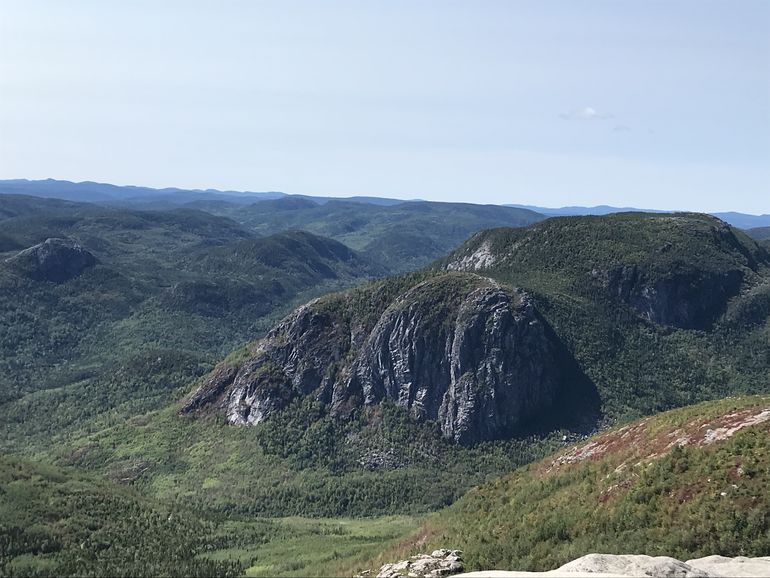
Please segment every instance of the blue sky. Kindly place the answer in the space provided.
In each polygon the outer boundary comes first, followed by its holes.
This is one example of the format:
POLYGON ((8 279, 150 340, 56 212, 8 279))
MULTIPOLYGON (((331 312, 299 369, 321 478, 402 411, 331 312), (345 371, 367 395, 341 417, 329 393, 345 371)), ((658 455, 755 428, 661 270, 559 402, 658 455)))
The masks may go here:
POLYGON ((196 1, 0 0, 0 178, 55 178, 157 186, 259 190, 343 196, 354 194, 496 203, 527 203, 547 206, 609 204, 668 209, 770 211, 770 2, 759 0, 516 0, 196 1))

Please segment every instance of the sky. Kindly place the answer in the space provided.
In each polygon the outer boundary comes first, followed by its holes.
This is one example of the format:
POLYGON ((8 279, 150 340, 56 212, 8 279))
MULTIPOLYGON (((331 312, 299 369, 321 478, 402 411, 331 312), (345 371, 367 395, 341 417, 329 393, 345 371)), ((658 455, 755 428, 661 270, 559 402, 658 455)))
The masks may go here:
POLYGON ((0 178, 87 180, 158 187, 209 188, 340 196, 363 195, 486 203, 516 203, 549 206, 606 204, 647 208, 770 213, 770 2, 765 0, 350 0, 210 0, 0 0, 0 178))

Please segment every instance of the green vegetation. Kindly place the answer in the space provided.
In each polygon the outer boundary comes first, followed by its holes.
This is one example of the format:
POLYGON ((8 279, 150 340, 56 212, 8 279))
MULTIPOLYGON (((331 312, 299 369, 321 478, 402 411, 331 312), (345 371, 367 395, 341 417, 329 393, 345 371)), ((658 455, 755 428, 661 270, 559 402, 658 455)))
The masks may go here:
MULTIPOLYGON (((353 519, 341 518, 328 519, 318 518, 311 519, 296 517, 272 519, 262 521, 268 526, 267 539, 260 543, 244 543, 241 547, 234 545, 205 554, 207 558, 214 560, 238 560, 245 568, 245 575, 249 577, 274 577, 352 576, 357 568, 368 559, 405 537, 419 524, 420 518, 405 516, 388 516, 390 517, 353 519)), ((223 524, 221 530, 231 544, 234 536, 247 535, 256 526, 254 522, 231 521, 223 524)))
POLYGON ((732 398, 676 410, 595 437, 573 449, 524 468, 473 490, 442 512, 430 518, 416 534, 369 563, 372 568, 384 560, 397 560, 415 551, 441 547, 462 548, 469 569, 547 570, 560 566, 570 560, 592 552, 667 555, 685 559, 713 554, 757 556, 766 555, 770 548, 770 497, 766 491, 770 480, 770 421, 742 429, 726 440, 706 443, 708 432, 735 425, 770 408, 770 396, 745 398, 732 398))
POLYGON ((260 234, 269 234, 288 229, 301 229, 338 240, 368 257, 385 265, 392 273, 417 269, 444 255, 459 245, 475 232, 492 227, 516 227, 530 224, 543 219, 542 215, 529 210, 498 206, 457 203, 411 202, 388 205, 381 205, 341 200, 334 200, 319 204, 308 199, 288 197, 280 199, 263 201, 244 207, 220 203, 199 203, 193 204, 213 213, 227 216, 260 234))
POLYGON ((79 438, 55 454, 60 462, 99 472, 156 498, 173 503, 186 504, 228 516, 372 516, 427 513, 450 504, 471 487, 546 454, 558 446, 557 436, 489 443, 463 449, 445 441, 431 424, 416 424, 403 409, 386 403, 345 424, 327 417, 318 403, 308 399, 256 427, 232 427, 219 417, 179 418, 171 408, 139 417, 79 438))
MULTIPOLYGON (((235 210, 225 202, 215 205, 241 222, 191 209, 137 211, 11 196, 0 201, 0 450, 58 464, 56 468, 4 457, 0 464, 0 574, 302 575, 346 572, 408 532, 416 517, 450 505, 470 488, 542 457, 562 445, 562 432, 459 448, 442 439, 435 423, 417 424, 390 402, 355 410, 347 421, 331 418, 325 405, 311 398, 297 399, 265 423, 249 428, 229 427, 221 416, 179 417, 176 404, 224 355, 232 366, 248 360, 254 340, 299 302, 382 275, 386 268, 404 270, 443 254, 469 233, 491 224, 522 224, 538 217, 493 207, 418 203, 384 207, 334 201, 321 205, 299 199, 267 201, 235 210), (4 259, 48 237, 73 238, 96 256, 97 264, 64 284, 34 281, 4 259), (298 231, 255 237, 296 226, 332 236, 365 253, 364 257, 340 243, 298 231), (351 516, 389 516, 373 520, 350 520, 351 516)), ((524 289, 600 394, 606 424, 708 399, 766 391, 770 356, 770 264, 767 251, 742 234, 704 215, 624 215, 548 220, 524 229, 498 229, 478 234, 447 259, 430 268, 320 298, 315 305, 351 326, 370 327, 395 298, 418 285, 437 322, 470 277, 442 270, 483 249, 493 257, 477 272, 507 285, 524 289), (681 302, 701 304, 692 310, 675 306, 681 302)), ((584 462, 553 476, 534 476, 538 465, 472 492, 425 527, 429 545, 462 547, 473 564, 544 568, 583 553, 594 535, 607 550, 659 542, 658 553, 754 553, 768 548, 767 523, 752 508, 768 509, 759 485, 768 481, 763 425, 715 446, 687 448, 634 469, 631 481, 614 474, 613 462, 584 462), (707 490, 677 502, 687 484, 699 489, 704 475, 725 484, 740 454, 743 473, 734 502, 720 501, 707 490), (627 484, 605 504, 602 493, 613 482, 627 484)), ((731 401, 662 416, 659 429, 690 418, 690 410, 712 415, 744 402, 731 401)))
POLYGON ((747 235, 754 239, 758 241, 763 241, 770 240, 770 227, 758 227, 756 228, 748 229, 746 232, 747 235))
POLYGON ((142 497, 130 490, 76 472, 4 457, 0 461, 0 576, 138 576, 241 576, 242 568, 238 563, 199 558, 198 554, 220 545, 209 537, 214 535, 215 525, 196 518, 181 508, 165 506, 142 497))
POLYGON ((525 289, 599 391, 607 420, 629 419, 728 395, 768 391, 767 372, 770 363, 770 261, 767 252, 742 233, 706 215, 622 213, 603 217, 552 218, 524 229, 496 229, 476 235, 454 253, 438 263, 439 267, 459 262, 484 247, 496 260, 477 272, 505 283, 525 289), (650 321, 639 311, 656 306, 644 301, 645 292, 633 293, 633 282, 658 299, 676 322, 678 313, 684 311, 700 322, 696 330, 650 321))
POLYGON ((404 516, 353 520, 347 519, 324 520, 299 518, 227 520, 175 504, 149 499, 131 489, 66 468, 59 468, 3 456, 0 460, 0 576, 242 576, 322 576, 350 574, 349 569, 407 535, 419 523, 418 519, 404 516))
POLYGON ((335 241, 300 232, 283 233, 258 239, 231 220, 188 209, 163 212, 113 210, 63 201, 3 195, 0 200, 4 238, 13 242, 13 249, 0 255, 0 397, 1 447, 14 452, 48 445, 84 428, 93 430, 163 406, 183 395, 184 386, 209 369, 217 358, 259 335, 293 306, 311 297, 382 274, 382 269, 335 241), (6 260, 16 248, 30 246, 49 237, 73 238, 96 256, 98 263, 64 284, 34 280, 6 260))

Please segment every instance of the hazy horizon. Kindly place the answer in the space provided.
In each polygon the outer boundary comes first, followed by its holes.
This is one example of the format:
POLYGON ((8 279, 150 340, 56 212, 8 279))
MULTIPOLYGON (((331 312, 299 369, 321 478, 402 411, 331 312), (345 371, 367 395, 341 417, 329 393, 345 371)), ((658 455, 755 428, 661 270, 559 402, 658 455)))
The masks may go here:
POLYGON ((0 0, 0 177, 102 182, 121 185, 280 192, 324 196, 364 196, 553 207, 606 205, 671 210, 770 213, 770 2, 697 0, 633 2, 628 0, 439 2, 267 1, 71 2, 0 0))

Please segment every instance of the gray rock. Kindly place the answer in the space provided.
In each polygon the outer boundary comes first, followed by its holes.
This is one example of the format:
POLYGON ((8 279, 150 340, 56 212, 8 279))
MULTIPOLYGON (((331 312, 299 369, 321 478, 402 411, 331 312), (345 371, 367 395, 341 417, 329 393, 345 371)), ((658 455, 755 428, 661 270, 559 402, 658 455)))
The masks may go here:
POLYGON ((198 389, 184 405, 182 412, 194 411, 212 403, 225 412, 231 425, 257 424, 287 405, 294 397, 311 395, 328 403, 334 415, 341 416, 362 404, 373 405, 387 399, 407 409, 416 420, 436 420, 444 436, 461 444, 497 438, 512 432, 535 413, 551 406, 561 377, 557 355, 558 341, 542 320, 528 295, 521 291, 505 288, 486 278, 468 274, 450 273, 426 280, 394 297, 370 323, 344 313, 344 300, 338 309, 321 306, 318 300, 301 307, 278 324, 258 346, 253 356, 232 376, 219 370, 222 379, 212 378, 198 389))
POLYGON ((560 567, 557 571, 564 574, 584 572, 591 573, 616 574, 622 576, 649 576, 673 578, 692 578, 709 576, 706 572, 694 568, 674 558, 664 556, 628 555, 589 554, 560 567))
POLYGON ((500 578, 553 577, 575 578, 646 577, 673 578, 722 577, 747 577, 770 578, 770 557, 751 558, 741 557, 731 558, 720 556, 710 556, 684 562, 666 556, 589 554, 566 564, 557 569, 544 572, 506 571, 495 570, 470 572, 457 575, 456 578, 500 578))
MULTIPOLYGON (((433 552, 429 555, 423 554, 412 556, 410 559, 383 565, 377 574, 377 578, 394 578, 404 576, 411 578, 436 578, 452 575, 462 571, 464 567, 462 561, 459 557, 460 551, 441 549, 433 552), (448 560, 450 556, 456 559, 452 561, 448 560)), ((371 575, 371 570, 365 570, 356 576, 360 578, 371 575)))
POLYGON ((84 270, 96 264, 96 259, 93 254, 74 241, 56 238, 50 238, 42 243, 23 250, 5 261, 35 280, 62 283, 81 275, 84 270))
POLYGON ((689 566, 705 572, 710 576, 721 577, 732 577, 736 578, 747 577, 770 577, 770 557, 757 557, 753 558, 740 556, 733 558, 715 555, 686 561, 689 566))
POLYGON ((627 304, 646 320, 659 324, 688 329, 707 329, 724 308, 724 304, 739 291, 743 280, 743 272, 737 269, 722 273, 710 273, 702 271, 690 271, 676 272, 653 281, 648 273, 636 265, 619 265, 606 270, 595 269, 589 274, 609 295, 627 304))

